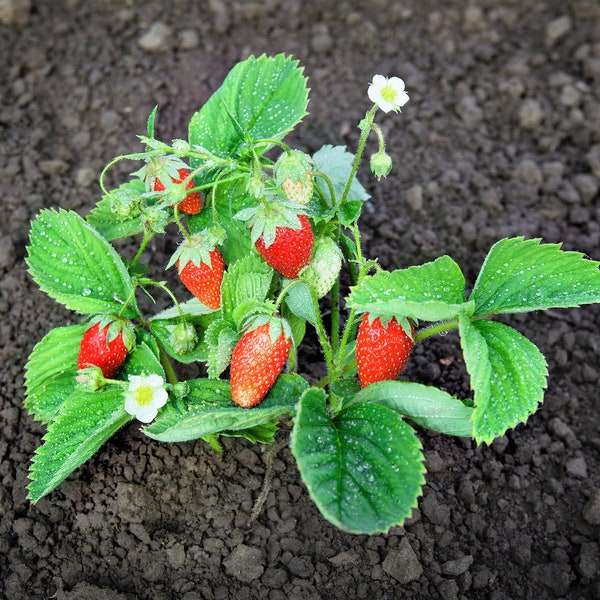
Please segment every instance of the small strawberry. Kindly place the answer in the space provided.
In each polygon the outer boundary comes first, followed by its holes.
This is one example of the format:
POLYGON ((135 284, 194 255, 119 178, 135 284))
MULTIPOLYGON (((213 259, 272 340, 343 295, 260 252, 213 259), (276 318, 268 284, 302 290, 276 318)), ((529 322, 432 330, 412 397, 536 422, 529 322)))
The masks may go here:
POLYGON ((363 318, 359 326, 356 345, 356 357, 360 384, 363 388, 375 382, 385 380, 395 380, 404 368, 414 344, 413 338, 414 332, 413 323, 409 321, 412 335, 408 335, 394 317, 385 326, 379 317, 372 319, 368 312, 363 318))
POLYGON ((189 291, 199 300, 208 307, 212 309, 220 309, 220 292, 225 266, 223 256, 216 246, 222 241, 221 234, 205 230, 201 233, 195 235, 189 240, 185 240, 176 251, 167 266, 167 269, 176 262, 180 279, 189 291))
POLYGON ((317 298, 321 298, 329 292, 339 275, 342 263, 342 254, 340 249, 334 241, 328 237, 322 237, 315 244, 313 253, 309 264, 302 274, 302 279, 310 286, 314 289, 317 298))
POLYGON ((314 235, 308 218, 304 215, 297 215, 300 222, 300 228, 282 227, 276 227, 274 241, 268 245, 262 236, 255 243, 255 247, 259 253, 268 264, 287 278, 296 278, 301 270, 309 264, 313 249, 314 235))
POLYGON ((233 352, 230 367, 231 396, 235 404, 244 408, 252 408, 262 401, 278 377, 289 356, 292 342, 290 333, 286 323, 278 319, 271 320, 245 332, 235 346, 233 352))
POLYGON ((311 161, 309 156, 297 150, 292 150, 291 152, 282 154, 274 166, 274 174, 276 183, 281 186, 288 200, 303 205, 307 205, 312 198, 314 186, 311 171, 311 161))
MULTIPOLYGON (((203 206, 203 197, 201 191, 195 191, 197 192, 188 193, 178 204, 179 211, 186 214, 193 215, 200 213, 203 206)), ((175 184, 181 184, 189 175, 189 171, 185 168, 178 168, 178 177, 171 176, 172 182, 175 184)), ((154 191, 159 192, 165 191, 165 186, 157 176, 154 180, 153 189, 154 191)), ((194 179, 190 179, 185 187, 186 191, 195 187, 194 179)))
POLYGON ((78 369, 84 369, 95 366, 100 368, 105 378, 111 379, 121 367, 133 345, 133 333, 129 324, 119 320, 109 321, 101 320, 96 322, 93 326, 86 330, 81 340, 77 363, 78 369))

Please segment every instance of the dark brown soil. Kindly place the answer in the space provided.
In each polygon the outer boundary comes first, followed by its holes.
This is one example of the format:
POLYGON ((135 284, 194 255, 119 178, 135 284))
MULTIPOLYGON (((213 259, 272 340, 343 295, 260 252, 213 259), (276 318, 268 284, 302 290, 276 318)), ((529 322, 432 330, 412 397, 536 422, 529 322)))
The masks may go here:
MULTIPOLYGON (((423 499, 409 522, 385 536, 355 536, 342 533, 325 522, 307 496, 287 447, 275 457, 273 482, 262 514, 248 527, 247 522, 262 485, 268 449, 237 440, 225 440, 225 454, 218 456, 203 442, 163 445, 143 437, 134 424, 124 429, 54 492, 33 506, 26 500, 27 465, 44 432, 23 410, 23 368, 31 348, 52 327, 73 322, 74 316, 43 295, 27 275, 23 260, 30 219, 43 207, 60 206, 86 214, 99 197, 98 172, 112 156, 137 149, 136 140, 153 105, 159 104, 158 136, 167 139, 186 136, 186 123, 237 61, 251 54, 287 52, 302 60, 312 87, 310 113, 291 143, 312 152, 325 143, 357 145, 357 123, 368 106, 366 90, 374 72, 404 77, 411 100, 401 115, 380 117, 396 167, 380 186, 364 169, 362 180, 373 195, 363 222, 366 251, 388 269, 417 264, 447 253, 459 262, 471 284, 491 243, 505 236, 537 236, 600 259, 600 8, 595 0, 421 0, 360 2, 356 0, 175 1, 101 0, 0 0, 0 269, 1 356, 0 407, 0 595, 9 600, 55 598, 62 600, 283 598, 561 599, 600 599, 600 409, 598 405, 600 311, 596 306, 511 319, 547 355, 551 375, 545 404, 529 422, 488 447, 439 435, 421 434, 429 470, 423 499), (163 41, 143 38, 159 20, 171 28, 163 41)), ((456 337, 450 334, 417 348, 406 376, 465 394, 469 391, 456 337)), ((169 239, 152 248, 163 262, 169 239)))

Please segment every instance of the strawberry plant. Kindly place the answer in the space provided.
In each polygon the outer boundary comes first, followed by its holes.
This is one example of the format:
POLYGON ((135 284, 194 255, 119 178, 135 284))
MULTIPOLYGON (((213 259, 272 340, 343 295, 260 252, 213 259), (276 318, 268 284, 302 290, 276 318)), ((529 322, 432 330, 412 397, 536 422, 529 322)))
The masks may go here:
POLYGON ((307 116, 308 84, 297 61, 282 55, 252 57, 236 65, 210 99, 191 118, 187 138, 164 142, 155 137, 156 108, 150 115, 140 150, 111 160, 99 177, 103 196, 87 216, 60 209, 43 209, 32 223, 26 261, 31 275, 43 291, 80 317, 82 322, 53 329, 34 347, 26 368, 26 408, 48 428, 30 466, 29 497, 34 503, 54 489, 120 428, 135 418, 144 424, 141 431, 154 440, 173 443, 201 438, 219 451, 219 436, 241 436, 258 443, 271 443, 282 422, 291 429, 291 449, 306 489, 325 518, 346 531, 370 534, 401 524, 418 502, 424 482, 423 454, 417 426, 487 444, 528 418, 541 404, 549 372, 538 347, 505 322, 510 314, 600 302, 600 264, 554 243, 520 237, 499 240, 490 250, 469 293, 459 265, 447 255, 422 265, 388 271, 364 255, 358 223, 368 193, 355 177, 370 134, 375 134, 379 149, 368 160, 375 177, 386 177, 393 165, 376 118, 378 111, 398 111, 409 100, 401 79, 375 76, 367 91, 372 104, 359 124, 360 138, 355 154, 343 147, 326 145, 311 155, 289 147, 283 139, 307 116), (457 329, 473 394, 459 399, 440 389, 399 378, 415 344, 457 329), (174 226, 182 239, 168 264, 157 264, 148 243, 174 226), (307 341, 320 344, 326 375, 314 382, 303 374, 302 350, 307 341), (112 167, 121 160, 133 164, 130 178, 113 188, 107 184, 112 167), (163 294, 169 307, 151 314, 138 303, 142 292, 151 297, 163 294), (128 237, 136 249, 128 259, 119 255, 113 242, 128 237), (202 376, 183 381, 181 364, 199 363, 202 376))

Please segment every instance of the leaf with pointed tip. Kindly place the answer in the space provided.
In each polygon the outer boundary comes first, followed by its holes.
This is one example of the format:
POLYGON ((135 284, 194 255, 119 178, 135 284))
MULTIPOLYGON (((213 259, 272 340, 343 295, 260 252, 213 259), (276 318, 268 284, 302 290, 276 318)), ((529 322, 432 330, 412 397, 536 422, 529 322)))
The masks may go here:
POLYGON ((432 262, 391 272, 381 271, 370 277, 365 277, 359 285, 352 288, 347 304, 356 310, 378 316, 401 316, 417 320, 438 321, 453 319, 462 313, 471 313, 473 304, 465 301, 465 279, 459 267, 449 256, 443 256, 432 262))
POLYGON ((585 259, 582 253, 571 251, 563 251, 560 244, 541 244, 539 239, 526 240, 522 237, 500 240, 491 249, 485 260, 469 300, 475 304, 475 316, 522 312, 555 308, 577 307, 583 304, 600 302, 600 277, 599 262, 585 259))
POLYGON ((420 426, 449 435, 464 437, 473 437, 473 425, 472 421, 473 409, 446 392, 435 387, 423 385, 418 383, 398 381, 381 381, 366 387, 356 394, 351 402, 373 403, 385 406, 407 417, 420 426))
POLYGON ((115 250, 98 232, 76 213, 71 211, 44 209, 32 223, 27 261, 31 275, 44 292, 70 309, 81 314, 120 313, 124 302, 129 299, 129 303, 122 314, 128 318, 135 318, 140 315, 132 295, 133 283, 122 260, 115 250))
POLYGON ((467 369, 470 374, 475 406, 472 417, 474 430, 474 436, 478 443, 484 442, 488 444, 511 428, 526 420, 536 410, 543 399, 548 373, 545 359, 536 346, 513 328, 494 321, 482 320, 471 321, 466 318, 460 318, 460 338, 467 369))
MULTIPOLYGON (((261 56, 257 58, 252 56, 236 65, 229 73, 221 86, 192 118, 189 127, 189 140, 192 145, 198 145, 221 157, 236 156, 245 142, 244 134, 253 140, 266 139, 281 139, 297 125, 307 113, 308 93, 305 77, 298 61, 279 53, 276 57, 261 56)), ((259 150, 265 152, 272 145, 264 144, 259 150)))
POLYGON ((44 437, 44 443, 35 452, 30 471, 29 498, 34 503, 54 489, 79 466, 87 460, 119 429, 133 418, 124 410, 124 389, 119 386, 113 386, 101 392, 91 392, 79 385, 63 403, 53 421, 49 424, 48 431, 44 437))
POLYGON ((331 419, 327 411, 325 391, 310 387, 299 401, 292 437, 292 451, 297 461, 299 470, 313 500, 325 518, 341 529, 354 533, 370 534, 388 531, 392 526, 401 524, 416 505, 425 478, 421 445, 412 428, 395 412, 381 405, 359 403, 353 404, 331 419))
POLYGON ((80 324, 53 329, 35 346, 27 362, 25 378, 26 393, 25 406, 34 418, 45 423, 50 422, 62 404, 71 394, 76 386, 77 360, 81 339, 88 325, 80 324))

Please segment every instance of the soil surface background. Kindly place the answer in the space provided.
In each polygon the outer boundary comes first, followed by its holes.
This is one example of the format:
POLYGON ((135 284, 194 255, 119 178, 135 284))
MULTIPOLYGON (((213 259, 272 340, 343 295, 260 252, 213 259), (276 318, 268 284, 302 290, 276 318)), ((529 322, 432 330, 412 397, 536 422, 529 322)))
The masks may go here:
MULTIPOLYGON (((400 115, 378 115, 395 168, 379 185, 364 167, 360 178, 372 195, 362 221, 366 253, 389 269, 419 264, 449 253, 461 266, 471 286, 490 245, 506 236, 539 237, 600 260, 600 7, 594 0, 425 0, 387 1, 269 0, 255 1, 0 0, 0 483, 0 596, 7 599, 109 600, 292 599, 587 599, 600 598, 600 410, 598 404, 600 310, 596 306, 511 317, 508 321, 538 345, 548 359, 550 378, 544 405, 529 421, 489 446, 420 431, 428 469, 424 495, 410 520, 385 535, 359 536, 342 533, 323 519, 309 498, 287 446, 275 456, 270 490, 262 513, 248 526, 249 516, 262 487, 268 450, 237 439, 225 439, 223 456, 215 454, 203 441, 164 445, 145 438, 134 424, 126 427, 52 493, 33 506, 26 498, 27 468, 45 430, 23 409, 23 369, 32 347, 50 328, 76 322, 76 317, 43 295, 25 271, 24 259, 30 221, 42 207, 63 207, 87 214, 99 197, 98 173, 113 156, 138 150, 149 112, 159 104, 158 138, 187 137, 187 123, 236 62, 250 55, 288 53, 302 62, 311 88, 310 113, 288 142, 311 153, 325 144, 344 144, 354 151, 359 135, 357 124, 368 107, 367 86, 374 73, 404 77, 411 100, 400 115)), ((403 376, 468 396, 469 387, 456 334, 419 344, 403 376)), ((164 265, 178 241, 166 236, 150 249, 164 265)))

